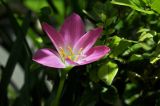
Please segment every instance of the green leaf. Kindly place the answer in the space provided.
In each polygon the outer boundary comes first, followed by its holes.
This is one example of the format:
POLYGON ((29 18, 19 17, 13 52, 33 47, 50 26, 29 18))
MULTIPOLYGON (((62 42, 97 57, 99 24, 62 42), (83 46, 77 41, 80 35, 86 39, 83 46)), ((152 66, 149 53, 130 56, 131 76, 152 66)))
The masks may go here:
MULTIPOLYGON (((131 46, 134 41, 123 39, 122 39, 118 45, 119 46, 117 46, 113 48, 110 49, 112 50, 110 56, 111 57, 113 58, 121 54, 127 49, 130 47, 128 46, 131 46)), ((118 39, 117 41, 119 41, 118 39)))
POLYGON ((142 90, 141 89, 137 84, 133 83, 127 83, 125 88, 124 95, 125 103, 129 105, 133 102, 138 98, 139 98, 140 94, 138 93, 142 90))
POLYGON ((27 7, 36 12, 39 12, 41 8, 48 6, 47 2, 44 0, 25 0, 24 3, 27 7))
POLYGON ((152 57, 150 59, 150 63, 154 64, 155 63, 159 60, 160 60, 160 40, 159 43, 158 43, 155 51, 153 51, 152 57))
POLYGON ((146 8, 147 6, 144 6, 148 4, 145 4, 146 3, 139 0, 113 0, 110 2, 114 4, 117 4, 117 5, 123 5, 123 6, 126 6, 132 8, 133 9, 147 14, 153 14, 154 12, 152 10, 148 10, 148 9, 143 9, 146 8), (145 5, 144 5, 145 4, 145 5))
POLYGON ((160 14, 160 0, 154 0, 151 6, 151 8, 160 14))
POLYGON ((148 38, 153 38, 153 35, 149 33, 142 33, 140 37, 139 36, 139 41, 143 41, 148 38))
POLYGON ((102 66, 100 68, 98 71, 98 77, 108 85, 111 85, 113 80, 116 75, 118 71, 118 67, 116 63, 109 61, 111 62, 109 62, 102 66))
POLYGON ((132 5, 130 3, 129 0, 112 0, 111 3, 119 5, 130 6, 132 5))
POLYGON ((143 60, 143 56, 138 54, 134 54, 130 57, 129 61, 132 61, 143 60))
POLYGON ((141 48, 143 47, 138 43, 136 44, 135 44, 129 47, 130 48, 126 50, 123 54, 123 56, 126 56, 133 52, 134 52, 140 49, 141 48))
POLYGON ((147 51, 151 50, 153 48, 145 43, 139 43, 144 50, 147 51))
MULTIPOLYGON (((120 44, 121 38, 117 36, 113 36, 109 45, 109 47, 113 48, 117 46, 118 46, 119 42, 120 44)), ((110 39, 109 38, 109 40, 110 40, 110 39)))

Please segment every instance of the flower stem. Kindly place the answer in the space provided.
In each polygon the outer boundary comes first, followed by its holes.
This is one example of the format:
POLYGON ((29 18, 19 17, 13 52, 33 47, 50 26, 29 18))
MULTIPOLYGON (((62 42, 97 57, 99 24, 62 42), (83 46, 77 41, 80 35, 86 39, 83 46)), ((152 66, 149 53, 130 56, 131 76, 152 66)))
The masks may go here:
POLYGON ((57 93, 54 101, 52 106, 59 106, 59 102, 61 97, 64 84, 66 77, 67 73, 65 72, 63 71, 65 70, 61 70, 61 73, 60 80, 57 93))

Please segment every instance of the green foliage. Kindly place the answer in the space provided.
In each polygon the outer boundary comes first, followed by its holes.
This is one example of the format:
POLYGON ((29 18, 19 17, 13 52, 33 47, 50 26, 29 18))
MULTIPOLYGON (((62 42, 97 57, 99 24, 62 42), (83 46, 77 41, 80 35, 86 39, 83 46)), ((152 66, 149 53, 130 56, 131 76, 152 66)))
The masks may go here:
POLYGON ((158 0, 153 0, 152 5, 151 3, 151 8, 159 13, 160 13, 160 9, 159 4, 160 6, 160 1, 158 0))
POLYGON ((114 78, 118 71, 118 67, 117 64, 116 64, 112 62, 109 62, 105 64, 106 65, 101 66, 99 70, 98 69, 98 74, 99 78, 105 82, 106 84, 111 85, 114 78))
POLYGON ((160 37, 160 0, 1 0, 0 5, 0 15, 1 19, 0 24, 0 47, 4 48, 9 55, 6 65, 3 65, 0 60, 0 106, 51 106, 56 94, 58 86, 60 73, 59 74, 59 69, 53 69, 36 64, 32 60, 32 55, 38 49, 46 47, 49 48, 54 47, 41 28, 41 23, 46 22, 54 26, 55 28, 60 29, 61 24, 62 24, 67 16, 74 12, 78 13, 84 21, 87 28, 94 27, 103 27, 103 32, 101 38, 97 41, 97 45, 101 44, 110 47, 111 51, 101 60, 84 66, 80 66, 72 68, 67 77, 60 102, 60 106, 70 105, 71 106, 160 106, 160 37), (17 62, 22 69, 20 70, 24 75, 24 82, 21 88, 17 87, 18 82, 14 82, 12 78, 16 69, 15 69, 17 62))
POLYGON ((153 14, 154 12, 152 10, 148 10, 150 9, 146 6, 150 6, 151 2, 148 1, 150 0, 112 0, 112 3, 115 4, 126 6, 127 6, 138 11, 149 14, 153 14))

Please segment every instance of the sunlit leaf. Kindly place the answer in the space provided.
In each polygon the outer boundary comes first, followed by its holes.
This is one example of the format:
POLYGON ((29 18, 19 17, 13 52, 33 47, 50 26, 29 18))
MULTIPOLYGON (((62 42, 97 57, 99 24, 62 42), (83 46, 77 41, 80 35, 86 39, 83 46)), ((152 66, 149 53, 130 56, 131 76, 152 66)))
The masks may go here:
POLYGON ((135 44, 131 46, 125 51, 124 50, 123 56, 129 55, 130 53, 135 52, 141 48, 143 47, 138 43, 139 44, 135 44))
POLYGON ((154 0, 151 6, 151 8, 160 14, 160 0, 154 0))
POLYGON ((107 63, 100 67, 100 69, 98 71, 98 77, 107 84, 110 85, 112 84, 112 82, 118 71, 118 67, 116 63, 112 62, 107 62, 107 63))
MULTIPOLYGON (((122 39, 117 46, 113 48, 110 55, 111 57, 115 57, 121 54, 127 49, 129 49, 127 48, 133 44, 133 41, 124 39, 122 39)), ((118 38, 117 41, 119 41, 118 38)))
POLYGON ((47 2, 44 0, 25 0, 24 3, 25 5, 31 9, 36 12, 40 12, 40 9, 43 7, 48 6, 47 2))
POLYGON ((144 3, 139 0, 113 0, 110 2, 114 4, 126 6, 141 12, 149 14, 153 14, 154 12, 151 10, 144 9, 144 5, 143 7, 144 3))
POLYGON ((134 61, 143 60, 143 56, 138 54, 134 54, 130 57, 129 61, 134 61))
POLYGON ((157 62, 159 59, 160 61, 160 41, 157 45, 155 52, 154 50, 152 56, 150 60, 151 63, 153 64, 157 62))

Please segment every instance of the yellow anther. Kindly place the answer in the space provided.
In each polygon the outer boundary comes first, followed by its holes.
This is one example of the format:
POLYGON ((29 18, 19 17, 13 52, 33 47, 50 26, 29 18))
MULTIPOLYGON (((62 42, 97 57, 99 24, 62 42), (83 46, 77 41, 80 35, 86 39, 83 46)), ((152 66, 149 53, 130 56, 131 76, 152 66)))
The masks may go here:
POLYGON ((78 61, 80 55, 81 55, 83 48, 80 48, 78 51, 78 53, 74 54, 73 49, 69 46, 67 46, 67 52, 65 48, 65 50, 61 47, 59 47, 59 53, 63 61, 65 61, 66 58, 68 58, 74 61, 78 61), (66 51, 66 52, 65 53, 65 51, 66 51))
POLYGON ((67 56, 68 58, 72 60, 72 57, 71 56, 67 56))
POLYGON ((66 55, 62 47, 60 47, 59 50, 60 55, 63 57, 67 56, 66 55))
POLYGON ((71 56, 75 55, 74 54, 72 49, 69 45, 67 48, 71 56))
POLYGON ((77 55, 74 60, 77 61, 78 61, 79 55, 77 55))
POLYGON ((80 56, 83 49, 84 48, 80 48, 78 51, 78 55, 75 56, 74 60, 77 61, 78 61, 79 57, 80 56))

